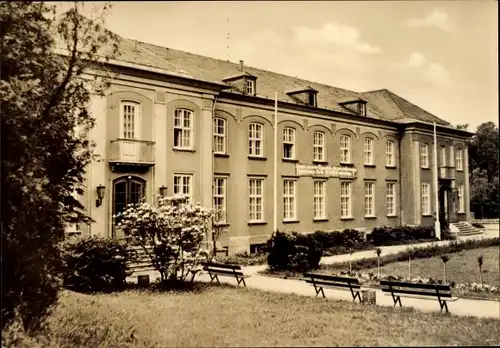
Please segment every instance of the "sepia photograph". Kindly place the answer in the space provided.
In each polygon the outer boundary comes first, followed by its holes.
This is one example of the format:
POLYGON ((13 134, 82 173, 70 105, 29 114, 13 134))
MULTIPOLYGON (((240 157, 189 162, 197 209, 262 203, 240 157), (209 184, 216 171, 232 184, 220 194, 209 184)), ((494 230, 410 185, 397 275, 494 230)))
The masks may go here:
POLYGON ((493 0, 407 1, 84 1, 78 2, 0 1, 1 229, 2 348, 251 347, 500 346, 500 163, 498 65, 498 2, 493 0))

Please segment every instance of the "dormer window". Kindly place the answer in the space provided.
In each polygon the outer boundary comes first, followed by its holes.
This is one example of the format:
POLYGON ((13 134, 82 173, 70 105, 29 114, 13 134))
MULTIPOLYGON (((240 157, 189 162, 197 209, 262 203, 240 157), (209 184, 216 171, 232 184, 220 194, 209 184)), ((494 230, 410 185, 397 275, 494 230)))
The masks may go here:
POLYGON ((298 102, 299 102, 312 107, 316 107, 317 105, 317 95, 318 91, 313 88, 309 86, 305 87, 307 88, 303 88, 287 92, 287 94, 298 102))
POLYGON ((246 72, 241 72, 237 74, 223 79, 222 80, 232 87, 231 88, 238 92, 248 95, 256 95, 256 81, 257 77, 246 72))
POLYGON ((349 100, 344 102, 340 102, 339 105, 340 105, 346 109, 358 115, 362 116, 366 116, 366 101, 358 98, 359 99, 349 100))
POLYGON ((255 81, 250 79, 246 79, 246 94, 254 95, 255 85, 255 81))

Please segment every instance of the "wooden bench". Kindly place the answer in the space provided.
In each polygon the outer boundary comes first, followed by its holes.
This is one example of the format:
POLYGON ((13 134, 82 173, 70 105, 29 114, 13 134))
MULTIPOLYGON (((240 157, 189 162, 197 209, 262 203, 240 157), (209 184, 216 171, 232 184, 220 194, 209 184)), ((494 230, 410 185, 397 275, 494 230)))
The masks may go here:
POLYGON ((384 293, 392 296, 395 307, 398 302, 401 308, 402 306, 401 301, 401 297, 406 297, 433 300, 438 300, 440 305, 441 311, 442 312, 444 307, 448 313, 447 301, 453 302, 459 299, 459 297, 452 297, 450 285, 442 284, 426 284, 389 281, 380 281, 380 284, 384 293))
POLYGON ((354 303, 357 297, 360 303, 362 302, 360 294, 361 290, 361 286, 357 278, 344 277, 338 276, 331 276, 322 274, 310 273, 304 273, 305 281, 313 286, 315 290, 317 297, 320 291, 325 299, 324 288, 330 288, 338 290, 349 290, 353 297, 353 301, 354 303))
POLYGON ((207 271, 211 280, 211 284, 215 280, 220 284, 218 276, 235 277, 238 283, 238 287, 242 283, 246 288, 245 278, 249 278, 249 275, 244 275, 242 271, 240 265, 229 264, 225 264, 210 262, 208 263, 202 263, 204 271, 207 271))

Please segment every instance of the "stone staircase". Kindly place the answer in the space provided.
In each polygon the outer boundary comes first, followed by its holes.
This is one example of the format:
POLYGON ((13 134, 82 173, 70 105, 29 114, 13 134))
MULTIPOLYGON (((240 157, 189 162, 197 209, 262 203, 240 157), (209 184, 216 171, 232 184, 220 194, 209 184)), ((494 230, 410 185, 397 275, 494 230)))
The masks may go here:
POLYGON ((466 236, 479 234, 483 234, 483 229, 477 228, 473 226, 468 222, 458 222, 456 223, 450 223, 450 229, 452 233, 457 233, 459 237, 460 236, 466 236))

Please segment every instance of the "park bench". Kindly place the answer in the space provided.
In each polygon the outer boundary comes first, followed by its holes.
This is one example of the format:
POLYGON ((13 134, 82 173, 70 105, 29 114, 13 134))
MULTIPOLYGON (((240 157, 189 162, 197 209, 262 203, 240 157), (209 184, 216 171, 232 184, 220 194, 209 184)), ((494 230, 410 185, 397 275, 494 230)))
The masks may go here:
POLYGON ((450 285, 444 284, 429 284, 388 281, 380 281, 380 284, 384 293, 392 296, 394 302, 394 306, 399 303, 400 307, 402 307, 401 301, 401 297, 415 298, 433 300, 438 300, 440 305, 441 311, 442 313, 443 308, 448 312, 447 302, 453 302, 459 299, 458 297, 452 297, 450 285))
POLYGON ((316 297, 321 292, 324 299, 325 296, 323 288, 329 288, 339 290, 349 290, 353 297, 353 303, 358 297, 359 302, 362 302, 360 294, 361 290, 361 286, 357 278, 323 275, 325 274, 308 273, 304 273, 304 280, 308 283, 315 287, 316 297))
POLYGON ((238 283, 238 287, 242 283, 246 288, 245 278, 249 278, 249 275, 244 275, 241 269, 241 265, 228 264, 224 264, 212 262, 208 262, 206 263, 202 263, 204 271, 208 272, 211 280, 211 284, 215 279, 220 285, 220 283, 218 276, 235 277, 238 283))

